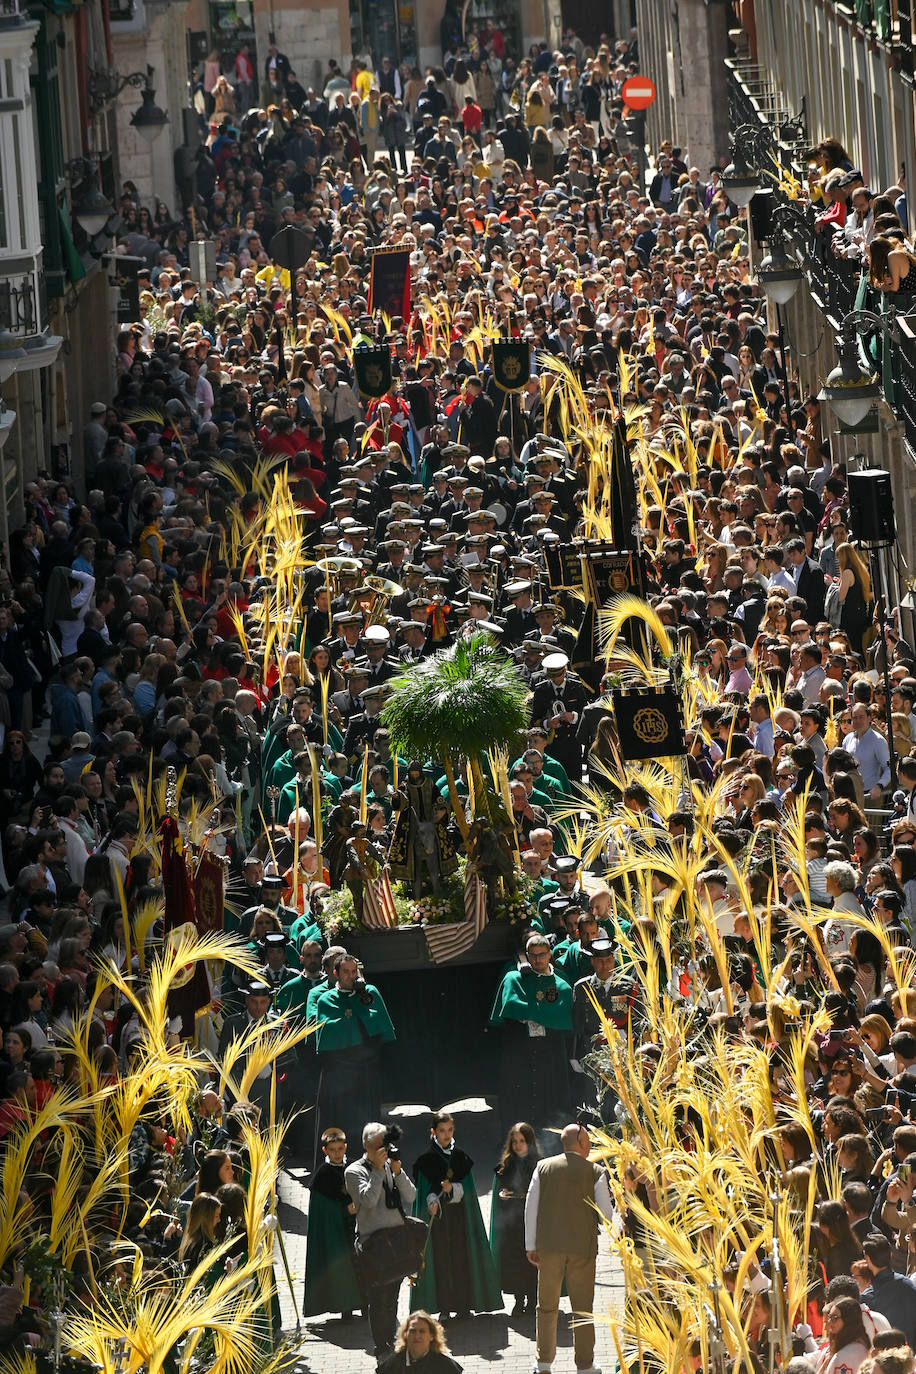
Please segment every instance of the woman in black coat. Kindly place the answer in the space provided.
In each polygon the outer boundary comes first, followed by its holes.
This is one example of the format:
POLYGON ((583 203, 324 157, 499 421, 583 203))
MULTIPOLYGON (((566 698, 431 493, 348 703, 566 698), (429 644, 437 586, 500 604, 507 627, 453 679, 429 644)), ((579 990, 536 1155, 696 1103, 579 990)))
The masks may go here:
POLYGON ((541 1155, 533 1126, 526 1122, 517 1122, 510 1130, 495 1175, 491 1211, 490 1240, 502 1292, 514 1294, 516 1300, 512 1315, 521 1315, 535 1307, 538 1269, 527 1259, 524 1234, 524 1207, 529 1184, 541 1155))
POLYGON ((409 1315, 401 1324, 397 1334, 394 1353, 387 1357, 378 1367, 378 1374, 405 1374, 408 1369, 417 1374, 461 1374, 462 1366, 449 1354, 442 1325, 424 1310, 417 1310, 409 1315))

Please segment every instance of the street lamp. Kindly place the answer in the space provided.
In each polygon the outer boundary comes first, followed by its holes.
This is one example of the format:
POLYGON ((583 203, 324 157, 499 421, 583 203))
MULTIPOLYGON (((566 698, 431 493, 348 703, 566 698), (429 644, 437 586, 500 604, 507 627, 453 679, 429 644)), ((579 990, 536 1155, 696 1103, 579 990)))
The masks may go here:
POLYGON ((93 238, 104 230, 105 226, 114 213, 114 208, 99 187, 96 173, 93 169, 87 185, 73 205, 73 214, 80 226, 89 238, 93 238))
POLYGON ((894 339, 897 328, 872 311, 854 311, 843 320, 839 342, 839 363, 827 377, 818 399, 829 404, 842 424, 852 428, 860 424, 883 393, 876 374, 862 364, 859 353, 859 336, 869 332, 878 332, 894 339))
POLYGON ((778 307, 786 304, 795 294, 804 277, 803 273, 797 262, 787 253, 784 240, 782 236, 772 241, 769 253, 761 262, 757 270, 757 278, 768 298, 778 307))
POLYGON ((786 120, 776 128, 760 123, 746 123, 738 125, 729 137, 733 148, 733 161, 722 173, 722 186, 730 200, 741 209, 747 208, 754 195, 761 189, 764 168, 769 161, 775 161, 778 138, 786 136, 797 140, 805 123, 804 107, 796 120, 786 120))
POLYGON ((152 86, 153 68, 148 65, 146 69, 123 76, 115 71, 104 71, 88 68, 87 90, 90 113, 95 116, 101 113, 128 85, 142 91, 142 102, 131 117, 130 124, 148 142, 153 142, 169 122, 168 116, 155 102, 155 92, 152 86))
POLYGON ((10 331, 5 329, 0 332, 0 386, 9 380, 16 370, 20 362, 24 361, 26 357, 25 351, 21 346, 18 338, 10 331))
MULTIPOLYGON (((130 125, 150 144, 155 141, 169 122, 167 114, 155 102, 155 92, 148 81, 142 91, 142 102, 131 118, 130 125)), ((147 70, 151 78, 152 68, 147 70)))
POLYGON ((722 172, 722 186, 730 200, 740 209, 747 208, 754 195, 760 190, 760 180, 757 174, 749 169, 743 157, 736 151, 733 162, 722 172))

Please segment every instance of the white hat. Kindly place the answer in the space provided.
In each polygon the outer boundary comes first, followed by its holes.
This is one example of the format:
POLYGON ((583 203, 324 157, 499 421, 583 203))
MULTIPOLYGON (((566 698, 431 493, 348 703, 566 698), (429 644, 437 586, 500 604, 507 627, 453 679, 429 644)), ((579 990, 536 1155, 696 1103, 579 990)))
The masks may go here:
POLYGON ((389 642, 390 637, 388 632, 382 625, 374 625, 366 628, 362 637, 366 643, 382 644, 389 642))
POLYGON ((558 672, 567 668, 569 664, 569 660, 567 655, 563 653, 553 653, 548 655, 543 659, 542 664, 543 670, 547 673, 558 672))

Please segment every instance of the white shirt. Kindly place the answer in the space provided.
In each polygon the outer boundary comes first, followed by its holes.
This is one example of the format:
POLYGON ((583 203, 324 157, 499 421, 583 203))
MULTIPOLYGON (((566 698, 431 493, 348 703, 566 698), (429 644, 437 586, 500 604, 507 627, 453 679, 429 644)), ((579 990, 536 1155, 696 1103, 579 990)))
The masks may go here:
POLYGON ((784 567, 777 571, 768 577, 767 587, 769 591, 775 588, 782 588, 794 595, 797 589, 795 579, 784 567))
MULTIPOLYGON (((539 1202, 539 1175, 536 1169, 531 1179, 525 1201, 525 1245, 526 1251, 536 1250, 537 1217, 539 1202)), ((602 1173, 595 1180, 593 1194, 598 1211, 610 1222, 615 1218, 614 1204, 610 1192, 606 1175, 602 1173)))
POLYGON ((76 614, 73 619, 56 621, 61 633, 61 652, 63 657, 69 657, 76 653, 77 640, 83 632, 85 619, 94 590, 95 580, 92 575, 75 569, 70 569, 70 576, 81 583, 80 589, 71 595, 71 607, 76 614))
POLYGON ((75 825, 68 817, 59 817, 58 821, 65 838, 67 851, 65 863, 68 872, 77 884, 82 885, 86 864, 89 856, 86 844, 77 832, 75 825))

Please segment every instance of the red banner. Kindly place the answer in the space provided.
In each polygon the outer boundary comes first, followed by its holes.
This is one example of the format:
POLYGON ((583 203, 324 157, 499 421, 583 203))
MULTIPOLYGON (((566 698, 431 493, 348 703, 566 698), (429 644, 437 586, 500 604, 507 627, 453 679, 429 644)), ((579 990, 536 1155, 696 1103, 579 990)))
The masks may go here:
MULTIPOLYGON (((188 926, 196 932, 203 928, 198 926, 194 892, 185 860, 183 842, 177 822, 168 815, 159 827, 162 843, 161 858, 164 901, 164 929, 167 939, 170 932, 178 932, 181 927, 188 926)), ((169 1016, 182 1018, 182 1037, 192 1038, 194 1034, 195 1014, 209 1005, 210 999, 209 981, 204 963, 199 961, 187 966, 185 982, 178 978, 169 995, 169 1016)))
POLYGON ((378 249, 373 252, 370 267, 368 310, 370 314, 380 310, 390 316, 400 315, 406 322, 411 316, 411 288, 410 249, 378 249))
POLYGON ((197 927, 200 932, 221 932, 223 928, 224 901, 223 892, 224 873, 222 864, 206 851, 200 859, 194 881, 194 890, 196 905, 197 927))

